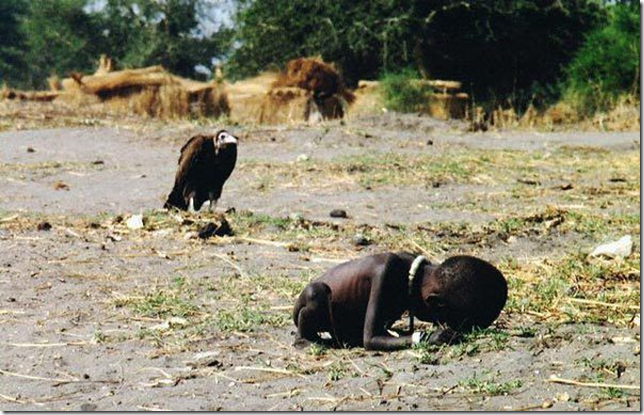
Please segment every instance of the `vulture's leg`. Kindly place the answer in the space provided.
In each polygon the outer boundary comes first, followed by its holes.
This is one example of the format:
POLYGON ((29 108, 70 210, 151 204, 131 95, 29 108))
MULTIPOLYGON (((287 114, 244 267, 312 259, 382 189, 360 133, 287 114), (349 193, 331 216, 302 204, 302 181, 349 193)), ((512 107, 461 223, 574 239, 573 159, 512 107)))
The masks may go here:
POLYGON ((211 212, 215 211, 217 206, 218 200, 212 192, 209 192, 209 212, 211 212))
POLYGON ((194 196, 191 196, 189 200, 188 212, 192 214, 193 214, 196 212, 194 206, 194 196))

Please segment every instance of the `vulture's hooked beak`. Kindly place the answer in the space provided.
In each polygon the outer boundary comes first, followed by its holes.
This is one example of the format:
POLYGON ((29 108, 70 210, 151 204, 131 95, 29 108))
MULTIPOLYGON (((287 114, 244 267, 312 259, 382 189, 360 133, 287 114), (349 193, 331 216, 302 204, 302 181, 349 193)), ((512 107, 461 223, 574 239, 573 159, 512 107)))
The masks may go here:
POLYGON ((225 131, 221 131, 223 132, 219 132, 215 139, 215 149, 217 155, 220 149, 229 145, 237 145, 238 141, 237 137, 225 131))
POLYGON ((223 145, 232 144, 237 144, 238 142, 238 138, 228 133, 223 133, 222 136, 221 144, 223 145))

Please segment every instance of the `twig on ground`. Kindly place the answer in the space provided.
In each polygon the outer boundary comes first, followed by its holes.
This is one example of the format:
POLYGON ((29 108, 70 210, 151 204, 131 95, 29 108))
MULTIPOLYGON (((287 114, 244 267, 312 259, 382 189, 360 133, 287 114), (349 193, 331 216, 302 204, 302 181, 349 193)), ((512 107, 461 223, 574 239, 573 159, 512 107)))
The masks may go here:
POLYGON ((640 390, 640 385, 632 385, 612 384, 604 383, 584 382, 580 382, 575 380, 569 379, 560 378, 553 375, 548 379, 546 380, 547 382, 565 384, 569 385, 589 387, 602 388, 628 389, 631 390, 640 390))
POLYGON ((237 366, 239 367, 235 367, 235 371, 248 370, 255 371, 259 371, 273 373, 282 374, 292 376, 296 376, 301 378, 306 379, 306 377, 300 374, 284 369, 275 368, 261 367, 241 366, 237 366))
POLYGON ((568 301, 573 302, 584 304, 601 306, 617 308, 627 308, 631 310, 639 310, 640 308, 639 306, 629 305, 617 304, 613 304, 600 301, 584 299, 574 298, 568 298, 568 301))
POLYGON ((52 343, 0 343, 2 345, 16 347, 20 347, 27 348, 31 347, 40 348, 56 347, 75 346, 79 346, 88 345, 91 343, 83 341, 78 342, 52 343))
POLYGON ((157 408, 151 407, 147 407, 142 405, 138 405, 137 408, 147 411, 165 411, 170 412, 173 410, 169 409, 157 408))
POLYGON ((5 310, 0 310, 0 315, 11 314, 25 314, 25 311, 19 310, 13 310, 3 309, 5 310))
POLYGON ((229 259, 222 255, 221 254, 213 253, 212 255, 222 260, 230 265, 234 268, 239 272, 241 277, 246 278, 249 276, 236 264, 229 259))
POLYGON ((44 406, 45 404, 33 401, 27 401, 16 398, 14 398, 10 396, 2 394, 0 394, 0 398, 7 400, 7 401, 22 404, 31 404, 39 406, 44 406))
POLYGON ((234 237, 234 239, 238 240, 243 241, 260 244, 273 246, 284 247, 288 246, 288 243, 279 242, 275 241, 258 239, 257 238, 243 237, 234 237))

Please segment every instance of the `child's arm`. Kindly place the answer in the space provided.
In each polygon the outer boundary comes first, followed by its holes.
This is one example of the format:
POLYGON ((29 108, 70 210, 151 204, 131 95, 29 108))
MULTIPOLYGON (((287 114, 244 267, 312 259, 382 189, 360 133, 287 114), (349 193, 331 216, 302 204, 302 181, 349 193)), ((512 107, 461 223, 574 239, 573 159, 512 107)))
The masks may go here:
POLYGON ((412 335, 410 334, 397 337, 392 336, 385 330, 385 319, 381 312, 383 309, 381 304, 385 301, 383 293, 382 284, 373 284, 365 318, 364 332, 363 337, 363 343, 366 350, 371 350, 390 351, 408 348, 412 345, 412 335))
POLYGON ((405 273, 408 266, 407 262, 398 256, 392 255, 386 261, 381 272, 372 278, 370 295, 366 311, 363 335, 363 342, 365 349, 370 350, 392 351, 407 348, 412 345, 412 338, 411 333, 397 337, 391 336, 386 330, 386 324, 394 319, 401 317, 395 310, 400 307, 392 307, 390 301, 408 301, 406 294, 399 298, 400 294, 396 295, 399 290, 392 289, 391 283, 397 279, 395 273, 405 273))

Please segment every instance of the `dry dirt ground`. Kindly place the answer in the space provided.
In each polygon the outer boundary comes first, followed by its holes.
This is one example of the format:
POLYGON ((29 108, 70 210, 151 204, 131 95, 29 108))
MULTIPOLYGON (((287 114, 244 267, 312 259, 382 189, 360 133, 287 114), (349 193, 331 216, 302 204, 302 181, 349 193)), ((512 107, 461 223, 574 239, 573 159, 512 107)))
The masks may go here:
POLYGON ((3 118, 0 144, 0 410, 511 410, 530 409, 573 410, 640 410, 640 175, 640 138, 638 133, 546 133, 519 131, 468 133, 465 125, 412 116, 385 115, 312 126, 226 126, 241 137, 238 166, 227 184, 216 215, 168 213, 159 209, 172 184, 179 146, 191 133, 218 128, 211 124, 84 120, 50 129, 46 117, 23 125, 3 118), (377 252, 401 249, 422 252, 436 262, 458 253, 473 254, 494 262, 508 278, 511 298, 497 324, 454 346, 379 353, 356 349, 294 348, 290 309, 305 283, 338 262, 377 252), (588 258, 588 253, 597 245, 625 235, 634 237, 633 252, 624 259, 588 258), (236 235, 203 240, 194 237, 195 231, 231 207, 226 216, 236 235), (145 228, 133 231, 124 224, 131 214, 144 213, 145 228), (349 218, 330 218, 331 209, 346 209, 349 218))

